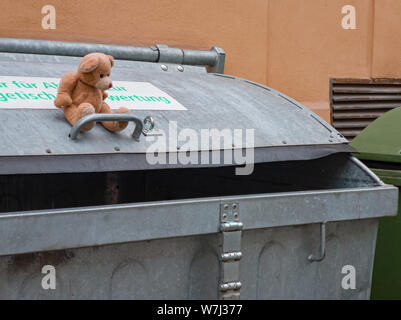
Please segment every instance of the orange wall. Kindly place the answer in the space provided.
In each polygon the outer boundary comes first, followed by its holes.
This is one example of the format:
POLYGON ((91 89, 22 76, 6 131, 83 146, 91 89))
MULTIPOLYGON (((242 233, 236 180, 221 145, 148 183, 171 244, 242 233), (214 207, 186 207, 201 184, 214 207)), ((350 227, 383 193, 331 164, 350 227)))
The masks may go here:
POLYGON ((376 0, 375 8, 373 51, 372 77, 401 78, 401 1, 393 0, 376 0))
POLYGON ((371 60, 370 54, 371 6, 374 1, 368 0, 300 0, 270 1, 269 19, 269 54, 267 76, 269 85, 284 92, 290 96, 310 107, 327 120, 329 116, 329 77, 369 77, 371 60), (357 16, 357 30, 344 30, 341 25, 342 18, 341 9, 346 4, 355 5, 357 16))
POLYGON ((295 98, 328 120, 329 116, 329 78, 334 77, 352 77, 356 78, 379 77, 401 77, 401 0, 201 0, 148 0, 138 1, 116 0, 3 0, 0 15, 0 37, 12 37, 74 41, 98 42, 131 45, 148 45, 161 43, 176 47, 206 49, 216 45, 220 46, 227 52, 226 73, 246 78, 266 84, 295 98), (57 30, 43 30, 41 26, 41 7, 48 4, 55 5, 57 12, 57 30), (342 16, 341 9, 345 5, 355 5, 357 30, 344 30, 341 25, 342 16))
POLYGON ((247 77, 262 83, 266 83, 267 27, 266 17, 268 4, 266 0, 252 0, 248 2, 241 0, 147 0, 138 1, 126 0, 1 0, 7 3, 0 11, 0 37, 13 37, 75 41, 98 42, 129 45, 151 45, 160 43, 178 47, 198 49, 209 49, 215 45, 222 47, 227 53, 226 73, 247 77), (55 6, 57 14, 57 23, 56 30, 43 30, 41 26, 42 15, 41 8, 49 3, 55 6))

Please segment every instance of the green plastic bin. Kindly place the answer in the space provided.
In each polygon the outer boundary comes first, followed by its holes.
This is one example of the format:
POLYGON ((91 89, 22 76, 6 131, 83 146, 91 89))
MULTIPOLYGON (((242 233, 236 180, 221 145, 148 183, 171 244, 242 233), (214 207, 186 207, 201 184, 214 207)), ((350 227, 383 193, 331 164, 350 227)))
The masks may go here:
MULTIPOLYGON (((401 106, 386 113, 374 121, 366 128, 350 143, 360 153, 355 155, 367 165, 375 174, 379 176, 384 183, 391 184, 401 188, 401 106)), ((372 299, 401 299, 401 214, 394 217, 383 218, 380 220, 376 246, 373 274, 371 296, 372 299)), ((400 212, 401 202, 399 199, 398 213, 400 212)))

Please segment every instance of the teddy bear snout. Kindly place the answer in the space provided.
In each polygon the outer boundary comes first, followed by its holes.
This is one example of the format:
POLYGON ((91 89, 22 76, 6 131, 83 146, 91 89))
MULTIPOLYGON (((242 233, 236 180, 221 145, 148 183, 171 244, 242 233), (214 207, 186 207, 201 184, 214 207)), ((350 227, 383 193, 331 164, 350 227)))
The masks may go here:
POLYGON ((112 82, 110 78, 111 77, 103 77, 96 83, 95 87, 102 90, 106 90, 112 88, 112 82))

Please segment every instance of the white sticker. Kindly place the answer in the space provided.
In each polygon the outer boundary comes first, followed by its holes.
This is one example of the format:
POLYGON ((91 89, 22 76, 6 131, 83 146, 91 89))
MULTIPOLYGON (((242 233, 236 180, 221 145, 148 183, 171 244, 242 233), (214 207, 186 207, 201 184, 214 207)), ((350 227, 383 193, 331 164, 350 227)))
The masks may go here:
MULTIPOLYGON (((0 109, 55 109, 54 100, 57 95, 57 90, 60 79, 56 78, 27 77, 13 76, 0 76, 0 109)), ((107 91, 109 95, 104 101, 113 109, 117 109, 123 107, 134 110, 187 110, 185 107, 169 95, 150 83, 146 82, 113 81, 113 87, 107 91)))

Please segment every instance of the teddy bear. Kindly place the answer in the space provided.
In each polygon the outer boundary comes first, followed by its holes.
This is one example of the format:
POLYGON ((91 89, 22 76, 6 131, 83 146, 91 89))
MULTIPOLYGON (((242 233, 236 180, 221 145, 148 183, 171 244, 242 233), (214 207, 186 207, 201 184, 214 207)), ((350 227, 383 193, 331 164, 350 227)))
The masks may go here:
MULTIPOLYGON (((112 82, 110 76, 111 69, 114 64, 114 59, 111 55, 107 55, 102 53, 90 53, 83 57, 79 65, 77 72, 66 73, 61 80, 58 89, 57 96, 54 102, 56 107, 63 109, 65 117, 72 126, 80 119, 85 116, 95 113, 112 113, 111 109, 104 100, 108 97, 106 90, 112 88, 112 82)), ((112 132, 121 131, 128 125, 128 121, 103 121, 102 124, 106 129, 112 132)), ((93 128, 97 123, 93 122, 82 128, 81 131, 87 131, 93 128)), ((127 108, 121 107, 115 112, 120 113, 130 113, 127 108)))

